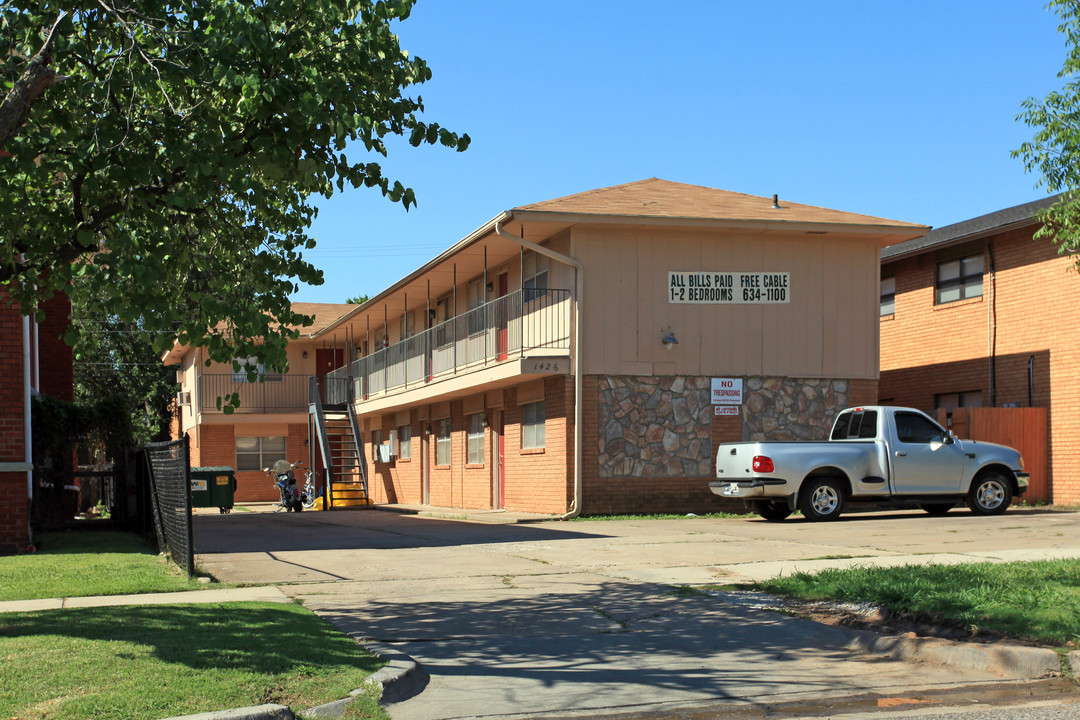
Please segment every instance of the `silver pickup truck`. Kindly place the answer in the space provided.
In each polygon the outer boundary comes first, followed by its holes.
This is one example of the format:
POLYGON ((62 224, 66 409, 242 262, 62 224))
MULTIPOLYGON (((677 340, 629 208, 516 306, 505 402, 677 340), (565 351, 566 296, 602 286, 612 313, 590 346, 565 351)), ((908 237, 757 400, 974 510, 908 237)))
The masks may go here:
POLYGON ((804 442, 751 442, 722 444, 717 449, 716 481, 709 484, 712 492, 722 497, 743 499, 748 508, 769 521, 783 520, 798 508, 812 522, 839 518, 847 502, 916 503, 929 514, 942 515, 962 501, 977 515, 1003 514, 1013 499, 1027 490, 1028 478, 1020 452, 1002 445, 960 439, 918 410, 897 407, 871 406, 846 409, 837 416, 829 440, 804 442))

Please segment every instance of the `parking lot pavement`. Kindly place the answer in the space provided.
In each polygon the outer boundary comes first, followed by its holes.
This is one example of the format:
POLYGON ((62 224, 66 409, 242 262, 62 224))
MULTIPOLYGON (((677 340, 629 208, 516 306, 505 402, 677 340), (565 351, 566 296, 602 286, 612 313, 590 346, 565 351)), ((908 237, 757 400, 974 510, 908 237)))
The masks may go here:
POLYGON ((202 567, 224 581, 272 583, 354 637, 376 641, 412 656, 420 665, 402 697, 389 696, 391 717, 414 720, 592 710, 663 708, 701 702, 760 703, 812 697, 836 697, 992 683, 1002 678, 984 669, 947 668, 865 655, 851 649, 849 633, 758 608, 752 598, 672 593, 672 586, 733 582, 825 564, 919 562, 931 557, 955 561, 1080 555, 1080 514, 1015 509, 1002 517, 984 518, 960 510, 938 519, 916 511, 852 515, 836 523, 768 523, 754 519, 685 519, 493 524, 405 516, 376 511, 198 516, 195 525, 196 550, 202 567))

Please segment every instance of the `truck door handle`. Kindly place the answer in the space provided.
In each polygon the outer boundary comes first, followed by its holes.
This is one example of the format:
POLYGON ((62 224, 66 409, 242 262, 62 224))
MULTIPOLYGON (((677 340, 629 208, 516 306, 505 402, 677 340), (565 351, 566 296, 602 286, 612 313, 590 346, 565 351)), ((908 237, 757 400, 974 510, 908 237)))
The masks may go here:
POLYGON ((898 451, 894 454, 898 457, 906 457, 908 453, 900 451, 898 451))

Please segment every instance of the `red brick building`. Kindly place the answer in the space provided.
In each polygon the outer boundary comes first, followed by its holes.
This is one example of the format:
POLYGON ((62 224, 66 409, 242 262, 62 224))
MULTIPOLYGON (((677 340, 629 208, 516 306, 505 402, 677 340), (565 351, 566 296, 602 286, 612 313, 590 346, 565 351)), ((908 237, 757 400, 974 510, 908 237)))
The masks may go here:
POLYGON ((368 470, 366 497, 334 500, 516 510, 542 513, 704 511, 719 507, 711 491, 715 444, 730 440, 824 438, 838 409, 876 399, 878 370, 878 261, 881 247, 925 234, 923 226, 652 178, 512 208, 360 306, 313 308, 323 317, 289 348, 290 373, 250 385, 228 367, 206 367, 196 350, 177 346, 164 360, 179 367, 184 401, 181 429, 192 435, 199 464, 238 466, 238 499, 272 499, 274 490, 258 469, 281 457, 306 459, 325 434, 328 454, 346 464, 343 436, 357 428, 368 470), (316 378, 322 404, 334 410, 325 430, 306 430, 309 377, 316 378), (741 387, 737 401, 717 411, 712 390, 714 379, 741 387), (236 390, 245 398, 240 412, 226 417, 215 410, 215 397, 236 390))
POLYGON ((73 352, 62 340, 70 315, 70 303, 65 295, 57 295, 42 305, 46 318, 40 324, 22 316, 4 291, 0 289, 0 555, 27 551, 33 540, 29 520, 32 463, 29 448, 32 437, 28 405, 32 393, 39 392, 70 402, 73 396, 73 352))
POLYGON ((1050 497, 1057 503, 1080 504, 1080 391, 1077 384, 1080 360, 1080 278, 1073 268, 1075 256, 1061 256, 1048 240, 1032 240, 1038 226, 1032 213, 1057 201, 1056 196, 995 212, 935 230, 922 237, 888 247, 882 251, 880 321, 881 353, 880 402, 914 407, 927 411, 965 407, 1039 407, 1048 409, 1050 446, 1048 468, 1050 497))

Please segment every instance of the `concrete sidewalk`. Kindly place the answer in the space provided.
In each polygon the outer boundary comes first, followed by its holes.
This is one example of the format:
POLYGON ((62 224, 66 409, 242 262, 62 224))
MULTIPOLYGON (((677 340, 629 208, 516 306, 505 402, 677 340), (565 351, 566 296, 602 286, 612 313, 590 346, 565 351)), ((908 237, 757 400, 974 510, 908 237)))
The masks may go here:
POLYGON ((276 587, 270 586, 234 588, 144 594, 60 598, 0 602, 0 613, 37 611, 55 609, 86 608, 131 605, 206 604, 234 602, 265 602, 288 603, 294 602, 276 587))

